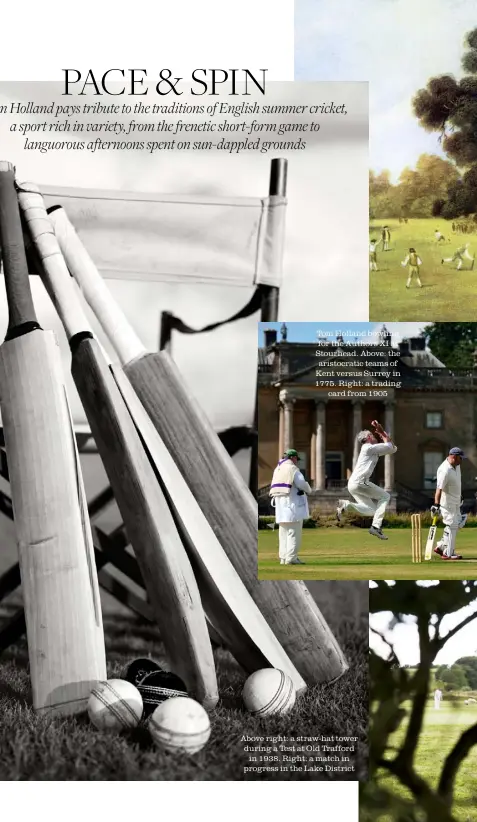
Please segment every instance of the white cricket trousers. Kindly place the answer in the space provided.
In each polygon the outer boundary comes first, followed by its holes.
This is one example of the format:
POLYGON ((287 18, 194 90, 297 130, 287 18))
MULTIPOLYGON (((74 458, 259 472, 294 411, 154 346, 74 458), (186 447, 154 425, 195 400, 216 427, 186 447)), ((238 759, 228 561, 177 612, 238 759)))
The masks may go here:
POLYGON ((363 516, 373 516, 373 520, 372 525, 376 528, 381 528, 382 523, 387 505, 390 499, 390 494, 382 488, 370 482, 362 483, 350 483, 348 485, 349 492, 356 502, 346 501, 346 505, 345 510, 352 509, 363 516))
POLYGON ((283 523, 279 524, 279 558, 286 563, 288 563, 297 558, 301 544, 302 536, 303 520, 300 521, 283 523))

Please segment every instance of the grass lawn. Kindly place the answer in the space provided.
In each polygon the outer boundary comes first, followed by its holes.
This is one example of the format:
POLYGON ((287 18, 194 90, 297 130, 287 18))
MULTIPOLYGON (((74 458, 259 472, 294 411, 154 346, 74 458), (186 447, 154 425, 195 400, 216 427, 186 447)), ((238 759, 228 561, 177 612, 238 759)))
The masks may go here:
MULTIPOLYGON (((464 706, 462 698, 457 705, 445 702, 445 698, 439 710, 434 709, 433 702, 429 702, 425 717, 425 724, 416 756, 417 771, 432 787, 436 787, 444 760, 464 730, 477 722, 477 705, 464 706)), ((453 812, 458 822, 475 822, 477 802, 477 750, 475 747, 462 764, 456 780, 455 801, 453 812)), ((405 799, 411 799, 409 792, 393 777, 382 771, 378 778, 379 784, 391 789, 399 796, 405 799)), ((392 739, 393 744, 399 745, 405 729, 405 725, 392 739)), ((381 818, 383 822, 391 821, 395 819, 387 814, 381 818)))
MULTIPOLYGON (((378 248, 378 272, 370 272, 370 321, 430 321, 473 320, 477 312, 477 265, 470 271, 471 262, 464 258, 464 265, 461 271, 456 271, 456 263, 441 264, 441 258, 452 256, 454 250, 468 241, 471 255, 477 254, 477 234, 452 234, 451 224, 441 219, 409 219, 407 224, 399 224, 398 220, 372 221, 379 228, 387 222, 391 231, 391 250, 382 252, 382 244, 378 248), (406 290, 407 270, 400 265, 407 255, 409 247, 414 247, 422 261, 421 272, 422 290, 413 281, 410 288, 406 290), (446 238, 446 243, 436 244, 433 233, 437 227, 446 238)), ((370 237, 381 238, 378 230, 370 232, 370 237)))
MULTIPOLYGON (((287 716, 264 719, 254 718, 243 709, 240 696, 245 678, 244 673, 224 649, 215 650, 221 701, 210 715, 212 730, 210 741, 200 753, 190 758, 162 752, 155 748, 147 732, 141 728, 129 735, 111 736, 96 730, 85 717, 50 720, 36 716, 30 706, 30 693, 26 642, 22 641, 4 652, 0 658, 0 780, 64 781, 75 780, 264 780, 317 780, 366 778, 368 633, 367 586, 338 583, 314 583, 312 591, 342 646, 351 668, 335 685, 311 687, 287 716), (359 740, 351 757, 355 773, 280 772, 243 774, 249 754, 244 751, 243 735, 264 736, 274 734, 294 738, 301 735, 354 736, 359 740)), ((116 611, 110 602, 104 618, 109 677, 117 676, 125 664, 135 657, 151 655, 160 662, 165 660, 156 628, 123 610, 116 611)), ((11 603, 0 608, 0 624, 13 610, 11 603)))
MULTIPOLYGON (((434 554, 431 562, 412 563, 411 548, 411 528, 383 528, 389 540, 383 541, 371 536, 365 528, 337 527, 304 529, 302 545, 299 555, 306 565, 280 566, 278 558, 278 530, 258 530, 258 574, 260 579, 464 579, 473 578, 477 572, 477 533, 472 529, 459 531, 456 549, 465 557, 463 561, 443 561, 434 554)), ((422 537, 423 550, 427 532, 423 528, 422 537)))

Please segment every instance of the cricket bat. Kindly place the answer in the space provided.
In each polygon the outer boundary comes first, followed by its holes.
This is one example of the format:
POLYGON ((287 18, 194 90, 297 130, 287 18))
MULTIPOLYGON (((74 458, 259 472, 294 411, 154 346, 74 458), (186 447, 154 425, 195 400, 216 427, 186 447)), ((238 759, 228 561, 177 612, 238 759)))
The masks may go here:
POLYGON ((131 418, 100 347, 91 331, 57 241, 38 188, 31 183, 19 185, 18 198, 25 223, 40 262, 39 268, 42 279, 64 325, 72 354, 72 374, 87 416, 95 442, 109 478, 130 541, 135 553, 172 669, 186 684, 188 693, 210 710, 217 704, 218 696, 214 659, 205 617, 196 580, 167 503, 158 483, 131 418))
POLYGON ((9 314, 9 324, 5 341, 0 348, 0 401, 8 462, 25 612, 33 706, 39 712, 66 715, 83 712, 96 681, 106 679, 106 659, 99 592, 83 483, 63 378, 59 349, 53 332, 43 330, 38 323, 32 299, 12 163, 1 161, 0 166, 0 240, 9 314))
POLYGON ((173 361, 167 353, 148 353, 114 300, 62 208, 52 208, 49 213, 62 251, 69 269, 114 347, 124 371, 162 440, 192 492, 231 563, 291 661, 308 684, 334 681, 346 671, 348 666, 340 648, 304 583, 299 581, 257 581, 257 505, 239 472, 197 402, 190 396, 173 361))
POLYGON ((431 526, 429 532, 426 544, 425 553, 425 560, 431 560, 437 529, 438 514, 433 517, 431 526))
MULTIPOLYGON (((219 636, 221 641, 231 652, 247 673, 266 667, 275 667, 289 674, 298 693, 306 688, 305 682, 293 666, 227 558, 214 533, 139 401, 122 369, 109 364, 133 421, 169 505, 173 508, 175 520, 182 539, 187 548, 198 583, 202 601, 208 620, 219 636)), ((64 322, 68 334, 73 334, 72 311, 76 314, 77 327, 87 329, 87 321, 78 302, 78 291, 64 263, 56 264, 53 270, 47 259, 39 272, 64 322)), ((38 208, 34 211, 33 193, 26 194, 20 191, 19 198, 25 210, 26 221, 36 213, 37 232, 45 223, 46 214, 38 208)), ((43 245, 48 232, 47 224, 41 235, 43 245)), ((23 186, 32 190, 32 184, 23 186)))
POLYGON ((305 690, 306 684, 284 651, 226 555, 188 486, 138 398, 123 370, 114 363, 111 368, 119 388, 129 410, 172 509, 196 574, 205 610, 210 623, 224 644, 248 674, 268 666, 278 668, 290 676, 298 693, 305 690))

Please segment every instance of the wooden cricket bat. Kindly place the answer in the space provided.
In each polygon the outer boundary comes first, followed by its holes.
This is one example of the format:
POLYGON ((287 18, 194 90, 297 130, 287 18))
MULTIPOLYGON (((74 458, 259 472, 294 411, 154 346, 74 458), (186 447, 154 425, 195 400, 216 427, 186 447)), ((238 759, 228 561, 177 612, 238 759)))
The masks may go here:
POLYGON ((426 544, 425 555, 424 559, 428 561, 432 559, 432 554, 436 535, 437 527, 438 515, 434 515, 431 526, 429 532, 426 544))
MULTIPOLYGON (((191 561, 198 583, 202 601, 209 622, 216 631, 221 641, 231 652, 247 673, 270 666, 284 670, 292 679, 298 693, 306 688, 305 683, 285 653, 232 566, 186 483, 164 445, 121 368, 109 365, 130 413, 147 454, 170 506, 174 509, 175 520, 191 561)), ((50 273, 40 270, 40 274, 58 309, 66 328, 72 311, 76 312, 78 327, 87 328, 87 322, 78 303, 76 287, 64 264, 50 273)), ((25 197, 25 215, 33 214, 32 194, 19 193, 21 203, 25 197)), ((44 220, 45 215, 37 209, 38 219, 44 220)), ((49 267, 45 261, 43 268, 49 267)))
POLYGON ((136 555, 172 669, 186 684, 188 693, 209 709, 216 705, 218 697, 214 660, 205 617, 196 580, 167 503, 156 479, 135 427, 98 343, 94 338, 86 318, 37 187, 29 183, 19 186, 18 198, 25 222, 40 261, 39 267, 42 279, 65 327, 72 353, 72 373, 96 443, 107 473, 130 540, 136 555))
POLYGON ((33 702, 36 711, 67 715, 85 710, 90 693, 97 681, 106 678, 106 664, 100 600, 89 521, 85 512, 85 494, 63 379, 59 349, 53 332, 41 330, 33 306, 12 164, 1 161, 0 166, 0 238, 9 312, 9 325, 5 341, 0 348, 0 400, 7 453, 25 611, 33 702))
POLYGON ((197 402, 190 396, 171 358, 164 352, 152 354, 147 352, 117 305, 62 208, 48 209, 61 249, 71 272, 116 350, 124 370, 153 424, 184 478, 233 566, 293 664, 307 683, 330 682, 342 675, 348 668, 344 655, 304 583, 299 581, 257 581, 257 505, 244 481, 197 402))
POLYGON ((306 689, 306 684, 284 651, 233 567, 184 479, 143 407, 123 370, 117 365, 111 365, 112 372, 133 419, 171 507, 193 565, 207 617, 223 643, 248 674, 265 667, 279 668, 290 676, 298 693, 306 689))

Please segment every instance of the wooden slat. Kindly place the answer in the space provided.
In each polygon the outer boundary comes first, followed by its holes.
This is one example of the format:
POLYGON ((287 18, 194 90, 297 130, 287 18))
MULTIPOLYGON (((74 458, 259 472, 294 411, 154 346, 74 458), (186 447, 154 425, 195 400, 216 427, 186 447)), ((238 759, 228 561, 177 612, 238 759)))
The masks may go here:
POLYGON ((102 569, 98 574, 98 579, 101 587, 107 591, 125 606, 149 621, 153 622, 154 620, 151 608, 148 603, 128 588, 122 583, 111 575, 106 569, 102 569))
POLYGON ((9 519, 13 521, 13 511, 12 502, 10 498, 4 492, 0 491, 0 513, 2 513, 9 519))
POLYGON ((2 600, 16 589, 21 583, 19 564, 17 562, 0 577, 0 600, 2 600))
POLYGON ((15 643, 25 634, 26 630, 25 617, 23 608, 19 608, 3 627, 0 629, 0 653, 2 652, 15 643))
POLYGON ((139 586, 144 587, 144 583, 136 558, 125 551, 126 541, 118 538, 114 539, 110 539, 102 530, 97 527, 95 529, 101 550, 103 551, 109 562, 139 586))
POLYGON ((6 453, 4 448, 0 448, 0 474, 8 483, 9 479, 9 475, 7 461, 6 453))

